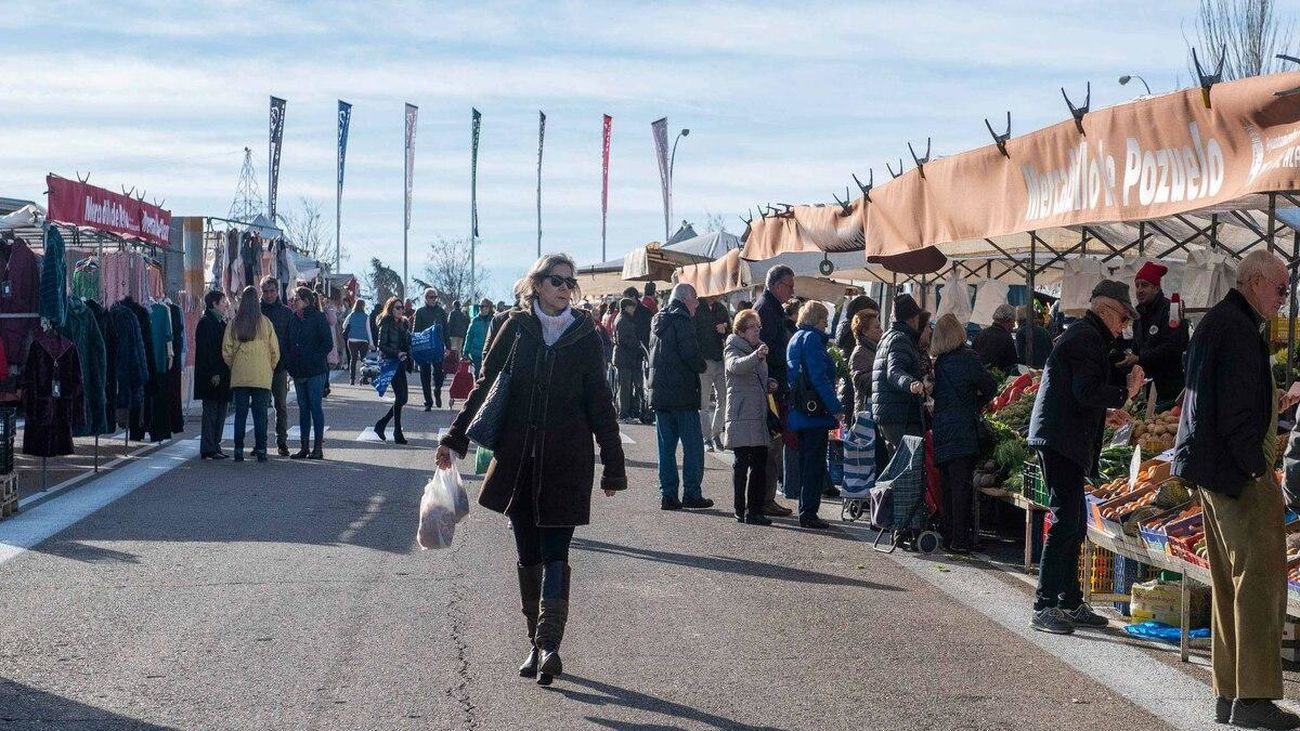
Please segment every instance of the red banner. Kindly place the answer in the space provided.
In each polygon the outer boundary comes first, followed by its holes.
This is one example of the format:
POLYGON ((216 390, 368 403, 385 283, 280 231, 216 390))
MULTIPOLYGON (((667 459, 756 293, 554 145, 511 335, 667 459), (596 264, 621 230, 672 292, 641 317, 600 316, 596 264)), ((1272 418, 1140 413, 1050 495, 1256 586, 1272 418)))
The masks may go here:
POLYGON ((50 175, 47 177, 48 199, 47 221, 81 228, 90 228, 144 241, 165 248, 169 248, 171 212, 127 196, 73 180, 50 175))
POLYGON ((612 117, 606 113, 603 117, 602 191, 601 199, 602 213, 602 261, 606 260, 606 228, 608 205, 608 184, 609 162, 612 117))

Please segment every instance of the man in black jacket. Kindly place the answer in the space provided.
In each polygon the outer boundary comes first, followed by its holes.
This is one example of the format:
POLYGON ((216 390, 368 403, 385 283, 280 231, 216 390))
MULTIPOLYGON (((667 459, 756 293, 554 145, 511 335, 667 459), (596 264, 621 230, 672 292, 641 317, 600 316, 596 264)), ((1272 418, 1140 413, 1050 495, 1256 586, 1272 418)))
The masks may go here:
POLYGON ((723 343, 727 336, 729 319, 726 306, 716 298, 702 298, 694 318, 701 353, 706 363, 706 371, 700 375, 701 390, 700 419, 705 448, 709 451, 722 451, 722 435, 726 413, 726 394, 725 371, 723 365, 723 343), (716 397, 716 408, 710 409, 711 396, 716 397))
POLYGON ((637 334, 642 344, 648 352, 650 345, 653 313, 644 303, 638 291, 633 287, 629 287, 624 290, 624 297, 633 299, 636 303, 636 310, 634 318, 637 334))
POLYGON ((275 412, 275 430, 279 456, 289 456, 287 437, 288 419, 287 408, 288 374, 285 360, 283 356, 287 342, 288 325, 294 314, 280 299, 280 285, 276 278, 267 275, 260 283, 262 296, 261 307, 262 314, 268 318, 272 324, 276 334, 282 356, 280 362, 276 364, 273 374, 271 391, 275 412))
POLYGON ((1273 472, 1278 450, 1275 434, 1278 412, 1296 403, 1289 394, 1279 404, 1272 375, 1265 325, 1277 313, 1289 290, 1289 275, 1284 263, 1266 251, 1253 251, 1238 266, 1236 287, 1201 320, 1188 348, 1186 389, 1172 472, 1200 488, 1213 593, 1212 624, 1213 687, 1217 698, 1216 721, 1248 728, 1297 728, 1300 717, 1275 706, 1283 691, 1280 644, 1285 616, 1286 568, 1282 497, 1273 472))
POLYGON ((1015 374, 1018 357, 1012 331, 1015 326, 1016 312, 1013 306, 1004 303, 996 308, 993 314, 993 323, 981 331, 974 341, 972 346, 986 367, 996 368, 1006 375, 1015 374))
POLYGON ((463 346, 470 322, 468 316, 459 300, 454 300, 451 305, 451 309, 448 316, 448 347, 464 358, 463 346))
POLYGON ((614 358, 618 381, 618 403, 621 420, 628 424, 641 415, 642 407, 635 399, 635 395, 643 386, 643 370, 645 355, 637 329, 636 314, 638 302, 635 298, 623 297, 620 303, 620 312, 615 321, 614 334, 615 347, 614 358))
MULTIPOLYGON (((416 310, 415 317, 414 332, 420 332, 435 325, 441 326, 445 334, 447 327, 448 315, 439 302, 436 290, 428 287, 424 293, 424 305, 416 310)), ((444 380, 441 358, 432 363, 420 364, 419 368, 424 399, 425 412, 431 411, 435 404, 441 409, 441 391, 444 380)))
MULTIPOLYGON (((776 265, 767 272, 764 291, 755 307, 760 317, 760 341, 769 347, 767 361, 769 377, 779 385, 774 397, 779 409, 784 409, 788 399, 787 368, 786 353, 791 334, 787 328, 784 307, 794 296, 794 272, 789 266, 776 265)), ((765 503, 762 510, 765 516, 790 516, 793 511, 776 501, 778 477, 784 474, 784 444, 782 435, 777 435, 769 445, 766 472, 767 483, 765 503)), ((786 495, 799 495, 799 485, 784 485, 786 495)))
POLYGON ((1134 278, 1138 317, 1133 326, 1133 338, 1130 351, 1122 363, 1123 368, 1140 364, 1147 375, 1153 379, 1159 403, 1172 403, 1184 387, 1184 372, 1183 359, 1189 343, 1189 324, 1176 312, 1172 313, 1177 324, 1171 326, 1171 303, 1161 289, 1161 281, 1168 268, 1155 262, 1147 261, 1134 278))
POLYGON ((669 305, 654 316, 651 340, 651 365, 649 389, 655 414, 658 443, 658 472, 662 509, 709 508, 714 501, 703 498, 701 488, 704 469, 704 452, 699 420, 700 392, 700 375, 706 368, 692 321, 698 304, 694 288, 687 284, 678 284, 673 290, 669 305), (676 454, 678 440, 682 443, 683 460, 681 477, 683 498, 679 501, 676 454))
MULTIPOLYGON (((1071 634, 1075 626, 1104 627, 1108 624, 1084 602, 1078 575, 1079 553, 1086 535, 1085 478, 1096 473, 1108 410, 1119 410, 1139 392, 1144 376, 1140 365, 1130 370, 1126 386, 1117 385, 1122 377, 1107 358, 1113 344, 1136 314, 1131 306, 1127 284, 1105 279, 1093 289, 1088 313, 1068 328, 1048 358, 1031 417, 1028 444, 1039 451, 1044 478, 1049 491, 1053 523, 1043 548, 1032 626, 1036 630, 1058 634, 1071 634)), ((1122 410, 1111 413, 1112 420, 1123 420, 1122 410)))

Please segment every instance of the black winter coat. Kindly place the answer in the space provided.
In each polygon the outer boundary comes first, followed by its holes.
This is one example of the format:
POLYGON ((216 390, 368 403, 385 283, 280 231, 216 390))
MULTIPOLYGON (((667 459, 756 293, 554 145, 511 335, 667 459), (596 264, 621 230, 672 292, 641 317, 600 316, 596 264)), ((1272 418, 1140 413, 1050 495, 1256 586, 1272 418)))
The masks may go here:
POLYGON ((285 370, 287 366, 286 361, 286 345, 288 334, 288 329, 291 319, 295 318, 294 312, 282 302, 277 300, 275 304, 260 303, 261 313, 271 321, 278 340, 281 356, 274 369, 276 371, 285 370))
POLYGON ((1235 288, 1200 321, 1187 352, 1187 382, 1173 464, 1173 473, 1202 488, 1235 497, 1241 495, 1251 480, 1274 468, 1265 461, 1263 450, 1264 441, 1276 426, 1271 421, 1275 388, 1272 378, 1268 345, 1263 333, 1264 320, 1235 288))
POLYGON ((377 348, 386 359, 399 359, 402 353, 409 355, 402 367, 409 372, 413 370, 412 365, 413 361, 409 357, 411 346, 410 334, 403 322, 390 315, 381 319, 378 329, 377 348))
POLYGON ((973 348, 985 366, 999 369, 1005 374, 1010 374, 1014 372, 1019 359, 1012 333, 996 323, 984 328, 976 337, 973 343, 973 348))
POLYGON ((701 302, 693 319, 702 357, 709 361, 723 361, 723 346, 728 334, 726 330, 722 333, 717 332, 716 326, 720 324, 726 326, 728 322, 728 315, 726 307, 720 301, 707 305, 701 302))
POLYGON ((884 334, 877 346, 872 377, 872 413, 877 424, 894 425, 916 424, 922 421, 922 397, 911 393, 910 388, 913 383, 923 379, 927 366, 919 346, 919 333, 905 322, 895 322, 884 334))
POLYGON ((574 309, 576 319, 555 344, 549 347, 543 342, 540 322, 531 312, 511 311, 508 324, 490 349, 474 389, 441 444, 463 456, 470 446, 466 431, 517 341, 507 406, 497 447, 485 476, 479 502, 492 511, 511 514, 519 500, 531 500, 538 526, 577 526, 589 523, 595 456, 594 442, 599 444, 603 472, 600 488, 619 491, 627 487, 623 451, 615 412, 602 364, 599 341, 590 315, 574 309))
POLYGON ((225 403, 231 399, 230 370, 222 355, 222 348, 227 321, 216 311, 208 307, 198 322, 195 333, 194 398, 198 400, 214 400, 225 403), (214 385, 211 380, 213 376, 218 377, 218 382, 214 385))
POLYGON ((1035 323, 1031 325, 1022 321, 1015 334, 1016 352, 1019 363, 1035 369, 1043 369, 1054 347, 1051 336, 1047 329, 1035 323), (1027 337, 1032 331, 1033 341, 1032 363, 1028 357, 1027 346, 1027 337))
POLYGON ((935 363, 934 410, 932 425, 936 463, 940 464, 958 458, 978 455, 979 450, 977 428, 980 409, 997 394, 997 383, 981 363, 974 350, 963 346, 937 358, 935 363))
POLYGON ((309 306, 304 309, 301 318, 295 312, 287 324, 286 337, 280 344, 282 349, 281 362, 294 379, 305 379, 329 372, 328 355, 334 346, 331 330, 325 315, 314 306, 309 306))
POLYGON ((645 354, 637 330, 637 323, 635 315, 630 317, 621 312, 615 320, 615 338, 614 365, 620 369, 628 369, 639 370, 645 358, 645 354))
POLYGON ((451 311, 448 317, 448 322, 447 329, 449 338, 464 338, 467 333, 469 325, 469 317, 462 309, 458 308, 451 311))
POLYGON ((1123 375, 1112 366, 1107 356, 1115 340, 1100 317, 1089 311, 1084 317, 1067 328, 1047 360, 1031 417, 1028 444, 1037 449, 1050 449, 1072 461, 1088 475, 1095 473, 1097 460, 1101 451, 1106 409, 1123 407, 1127 399, 1127 390, 1121 386, 1123 375))
POLYGON ((1183 358, 1189 344, 1189 331, 1187 322, 1183 319, 1177 328, 1169 327, 1170 302, 1163 292, 1159 292, 1150 303, 1137 305, 1139 316, 1133 327, 1132 351, 1139 357, 1139 363, 1147 376, 1153 379, 1156 386, 1159 401, 1163 402, 1175 399, 1184 386, 1184 373, 1183 358))
POLYGON ((656 410, 699 410, 701 402, 701 389, 699 375, 706 370, 707 364, 700 353, 698 340, 689 310, 680 302, 674 302, 654 316, 650 349, 651 367, 648 387, 651 395, 652 408, 656 410))
POLYGON ((441 325, 446 329, 448 324, 448 317, 446 311, 439 305, 424 305, 417 309, 415 313, 415 323, 414 328, 416 332, 420 332, 436 324, 441 325))
POLYGON ((786 325, 786 317, 781 303, 766 289, 761 296, 756 308, 761 320, 760 340, 770 348, 767 360, 769 378, 776 380, 779 393, 783 399, 788 391, 786 354, 792 333, 786 325))

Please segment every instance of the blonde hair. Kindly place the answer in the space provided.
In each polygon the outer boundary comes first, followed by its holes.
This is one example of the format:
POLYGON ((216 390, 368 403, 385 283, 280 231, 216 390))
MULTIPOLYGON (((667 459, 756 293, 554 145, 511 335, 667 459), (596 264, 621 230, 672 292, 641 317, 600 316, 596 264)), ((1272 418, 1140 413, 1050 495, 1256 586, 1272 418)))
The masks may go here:
MULTIPOLYGON (((526 310, 531 310, 533 302, 536 297, 536 288, 541 278, 549 274, 554 267, 561 265, 567 265, 577 277, 577 268, 575 262, 569 255, 562 253, 551 253, 543 256, 536 261, 525 275, 514 284, 513 292, 517 301, 524 305, 526 310)), ((574 291, 574 297, 580 297, 580 288, 574 291)))
POLYGON ((930 347, 930 354, 936 357, 958 349, 964 345, 966 340, 965 328, 954 314, 945 314, 937 322, 933 329, 930 347))
POLYGON ((829 321, 829 312, 824 304, 816 300, 810 300, 802 305, 798 313, 796 324, 800 327, 807 326, 816 327, 822 323, 829 321))
POLYGON ((757 323, 761 326, 761 318, 758 312, 753 309, 745 309, 738 312, 733 319, 732 329, 735 334, 740 334, 752 323, 757 323))
POLYGON ((858 311, 853 317, 851 324, 851 331, 856 338, 861 338, 865 337, 874 322, 878 322, 880 318, 879 311, 868 308, 858 311))

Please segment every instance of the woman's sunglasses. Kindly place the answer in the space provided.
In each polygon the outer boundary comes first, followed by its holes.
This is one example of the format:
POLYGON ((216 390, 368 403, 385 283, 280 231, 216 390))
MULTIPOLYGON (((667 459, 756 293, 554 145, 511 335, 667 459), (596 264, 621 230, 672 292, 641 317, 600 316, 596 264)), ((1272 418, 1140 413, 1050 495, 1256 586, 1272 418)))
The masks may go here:
POLYGON ((554 287, 559 288, 563 287, 572 290, 576 290, 579 284, 578 279, 571 277, 562 277, 558 275, 551 274, 542 276, 543 281, 548 281, 554 287))

